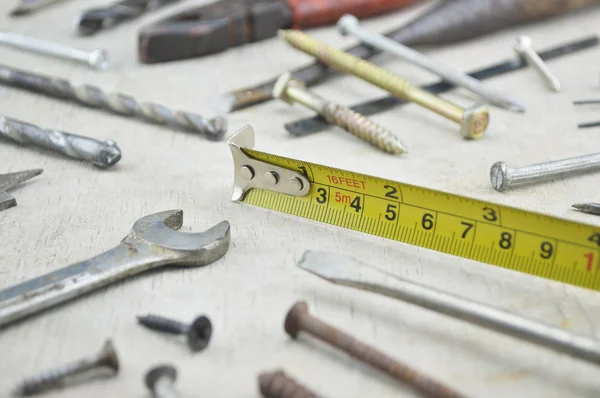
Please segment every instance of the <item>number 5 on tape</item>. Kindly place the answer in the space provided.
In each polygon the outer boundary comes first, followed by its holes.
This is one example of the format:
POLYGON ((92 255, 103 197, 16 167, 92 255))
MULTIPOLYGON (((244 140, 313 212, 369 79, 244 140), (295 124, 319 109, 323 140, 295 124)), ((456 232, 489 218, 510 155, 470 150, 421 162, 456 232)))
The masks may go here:
POLYGON ((252 126, 245 126, 228 140, 234 159, 235 171, 233 200, 402 242, 534 275, 600 291, 600 228, 541 214, 339 169, 278 156, 254 150, 254 132, 252 126))

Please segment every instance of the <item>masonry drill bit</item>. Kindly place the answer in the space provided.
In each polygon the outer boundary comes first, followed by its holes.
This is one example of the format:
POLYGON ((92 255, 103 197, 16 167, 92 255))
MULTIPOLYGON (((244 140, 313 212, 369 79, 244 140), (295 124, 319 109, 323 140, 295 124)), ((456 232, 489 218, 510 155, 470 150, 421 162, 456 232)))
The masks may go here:
POLYGON ((399 138, 387 129, 376 123, 372 120, 344 106, 331 102, 305 89, 302 81, 293 77, 289 72, 285 72, 277 81, 274 87, 274 97, 279 98, 290 104, 297 102, 317 112, 321 115, 329 122, 341 127, 345 130, 353 135, 390 154, 400 154, 406 151, 405 146, 399 138))
POLYGON ((574 204, 571 206, 575 209, 584 213, 595 215, 600 215, 600 203, 584 203, 580 204, 574 204))
POLYGON ((315 57, 322 62, 344 72, 355 76, 387 91, 397 97, 415 103, 436 113, 460 125, 460 132, 464 139, 478 139, 483 137, 488 126, 489 120, 489 113, 487 107, 477 104, 468 108, 464 108, 413 85, 409 82, 381 68, 370 62, 361 59, 351 54, 327 45, 300 31, 290 30, 280 30, 280 36, 293 47, 315 57))
POLYGON ((116 164, 121 158, 121 151, 115 142, 111 140, 101 141, 91 138, 49 129, 42 129, 32 124, 0 115, 0 136, 17 142, 24 145, 34 145, 50 149, 54 151, 62 153, 68 157, 88 162, 99 168, 107 168, 116 164))
POLYGON ((61 99, 74 101, 93 108, 101 108, 114 113, 125 116, 133 116, 157 124, 172 126, 190 131, 203 133, 208 139, 215 140, 221 139, 226 130, 226 118, 218 117, 209 120, 197 114, 183 111, 175 111, 162 105, 149 102, 140 102, 131 96, 117 92, 113 93, 106 93, 99 88, 91 85, 82 85, 76 86, 66 79, 37 74, 28 71, 20 70, 0 64, 0 84, 15 87, 61 99))
POLYGON ((135 19, 146 13, 168 5, 176 3, 181 0, 124 0, 99 8, 94 8, 83 11, 80 15, 76 17, 74 25, 77 29, 78 34, 86 36, 92 35, 103 29, 109 28, 129 20, 135 19))
POLYGON ((10 13, 11 16, 19 16, 26 15, 46 6, 50 4, 59 2, 65 0, 22 0, 10 13))

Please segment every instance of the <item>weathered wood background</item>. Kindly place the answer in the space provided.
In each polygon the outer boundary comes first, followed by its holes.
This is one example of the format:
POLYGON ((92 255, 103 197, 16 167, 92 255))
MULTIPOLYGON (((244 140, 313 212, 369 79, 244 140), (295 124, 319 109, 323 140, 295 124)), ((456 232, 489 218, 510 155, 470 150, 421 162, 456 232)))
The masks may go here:
MULTIPOLYGON (((11 191, 19 206, 0 213, 0 289, 105 251, 120 242, 138 217, 174 207, 185 210, 183 231, 200 231, 226 218, 232 224, 232 244, 226 257, 202 269, 165 269, 124 281, 0 332, 0 396, 4 396, 21 378, 97 351, 106 337, 114 339, 123 367, 118 377, 85 383, 46 395, 50 397, 147 397, 143 375, 154 363, 173 363, 179 370, 177 387, 183 397, 258 397, 256 376, 260 371, 281 368, 326 397, 416 397, 409 389, 334 350, 305 338, 295 343, 282 331, 285 312, 297 299, 307 300, 315 314, 473 397, 598 397, 600 390, 598 368, 553 352, 390 299, 331 285, 293 266, 306 248, 344 252, 408 278, 590 336, 600 337, 600 297, 597 293, 418 248, 230 202, 233 165, 225 142, 209 142, 195 134, 184 133, 10 88, 0 87, 0 113, 47 127, 117 141, 124 155, 118 166, 106 171, 35 148, 27 148, 2 140, 0 144, 0 173, 42 167, 45 173, 11 191), (214 323, 214 336, 207 351, 192 355, 182 343, 139 327, 135 316, 152 312, 186 320, 206 313, 214 323)), ((524 70, 491 80, 489 84, 519 99, 528 109, 523 116, 493 108, 491 127, 483 141, 462 141, 455 125, 413 104, 374 117, 403 137, 412 152, 397 159, 381 153, 336 128, 300 140, 289 137, 282 123, 311 114, 304 109, 273 101, 230 116, 230 134, 249 122, 256 128, 258 149, 529 209, 599 225, 600 219, 570 211, 570 203, 599 200, 598 175, 583 176, 499 194, 491 189, 488 174, 491 163, 501 160, 520 165, 598 151, 600 130, 576 130, 577 122, 600 119, 598 108, 574 109, 571 100, 599 96, 600 50, 596 49, 552 61, 550 66, 563 83, 563 92, 553 95, 533 70, 524 70)), ((140 26, 187 5, 183 3, 89 38, 75 37, 71 22, 78 11, 107 1, 73 0, 16 20, 6 16, 16 1, 0 1, 0 30, 20 32, 85 48, 103 47, 111 53, 112 69, 104 72, 2 47, 0 53, 1 63, 63 77, 210 116, 216 115, 211 103, 218 94, 263 80, 311 59, 276 38, 200 59, 149 66, 137 63, 136 34, 140 26)), ((514 29, 466 43, 426 50, 428 54, 466 71, 513 56, 512 44, 519 34, 531 34, 537 49, 600 32, 600 9, 545 23, 514 29)), ((380 96, 382 91, 352 77, 340 76, 315 88, 318 93, 346 104, 380 96)), ((393 58, 380 55, 376 62, 418 84, 434 80, 432 76, 393 58)), ((365 22, 366 26, 380 32, 400 24, 423 10, 426 5, 365 22)), ((317 37, 337 47, 354 42, 330 28, 311 31, 317 37)), ((466 105, 474 98, 461 90, 445 96, 466 105)))

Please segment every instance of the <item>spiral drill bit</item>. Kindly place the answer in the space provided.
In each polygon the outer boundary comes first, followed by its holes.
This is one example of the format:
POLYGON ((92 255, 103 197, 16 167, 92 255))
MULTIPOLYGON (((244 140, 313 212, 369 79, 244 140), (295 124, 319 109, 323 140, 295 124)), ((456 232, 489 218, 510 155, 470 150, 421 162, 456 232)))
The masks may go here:
POLYGON ((74 24, 76 27, 79 35, 87 36, 95 34, 100 30, 112 27, 126 21, 137 18, 143 14, 160 8, 164 6, 176 3, 181 0, 123 0, 104 7, 85 10, 77 17, 74 24))
POLYGON ((209 120, 197 114, 183 111, 175 111, 162 105, 149 102, 140 102, 131 96, 120 93, 106 93, 99 88, 91 85, 83 85, 75 86, 65 79, 37 74, 31 72, 20 70, 0 64, 0 84, 15 87, 61 99, 74 101, 93 108, 101 108, 114 113, 125 116, 133 116, 153 123, 172 126, 190 131, 203 133, 208 139, 215 140, 221 139, 226 129, 226 118, 218 117, 209 120))
POLYGON ((280 76, 275 84, 273 92, 273 96, 291 104, 298 102, 311 109, 317 112, 329 122, 341 127, 348 132, 363 140, 388 153, 395 154, 399 154, 407 151, 401 140, 387 129, 381 126, 370 119, 346 107, 326 100, 308 91, 304 87, 304 83, 287 72, 280 76))
POLYGON ((99 168, 107 168, 116 164, 121 158, 121 151, 115 142, 111 140, 101 141, 91 138, 49 129, 42 129, 32 124, 3 116, 0 116, 0 136, 17 142, 24 145, 34 145, 50 149, 54 151, 62 153, 68 157, 88 162, 99 168))
POLYGON ((260 391, 264 398, 318 398, 318 396, 299 384, 289 377, 283 372, 283 371, 279 370, 278 371, 260 374, 258 379, 260 391))

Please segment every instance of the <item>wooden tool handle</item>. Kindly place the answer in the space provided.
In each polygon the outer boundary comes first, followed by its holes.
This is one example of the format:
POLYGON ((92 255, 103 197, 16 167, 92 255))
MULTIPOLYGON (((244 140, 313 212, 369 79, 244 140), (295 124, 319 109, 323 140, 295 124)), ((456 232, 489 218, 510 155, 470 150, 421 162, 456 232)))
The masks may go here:
POLYGON ((293 16, 293 27, 297 29, 307 27, 334 24, 344 13, 352 14, 358 18, 371 16, 391 11, 417 2, 419 0, 288 0, 292 10, 293 16))

